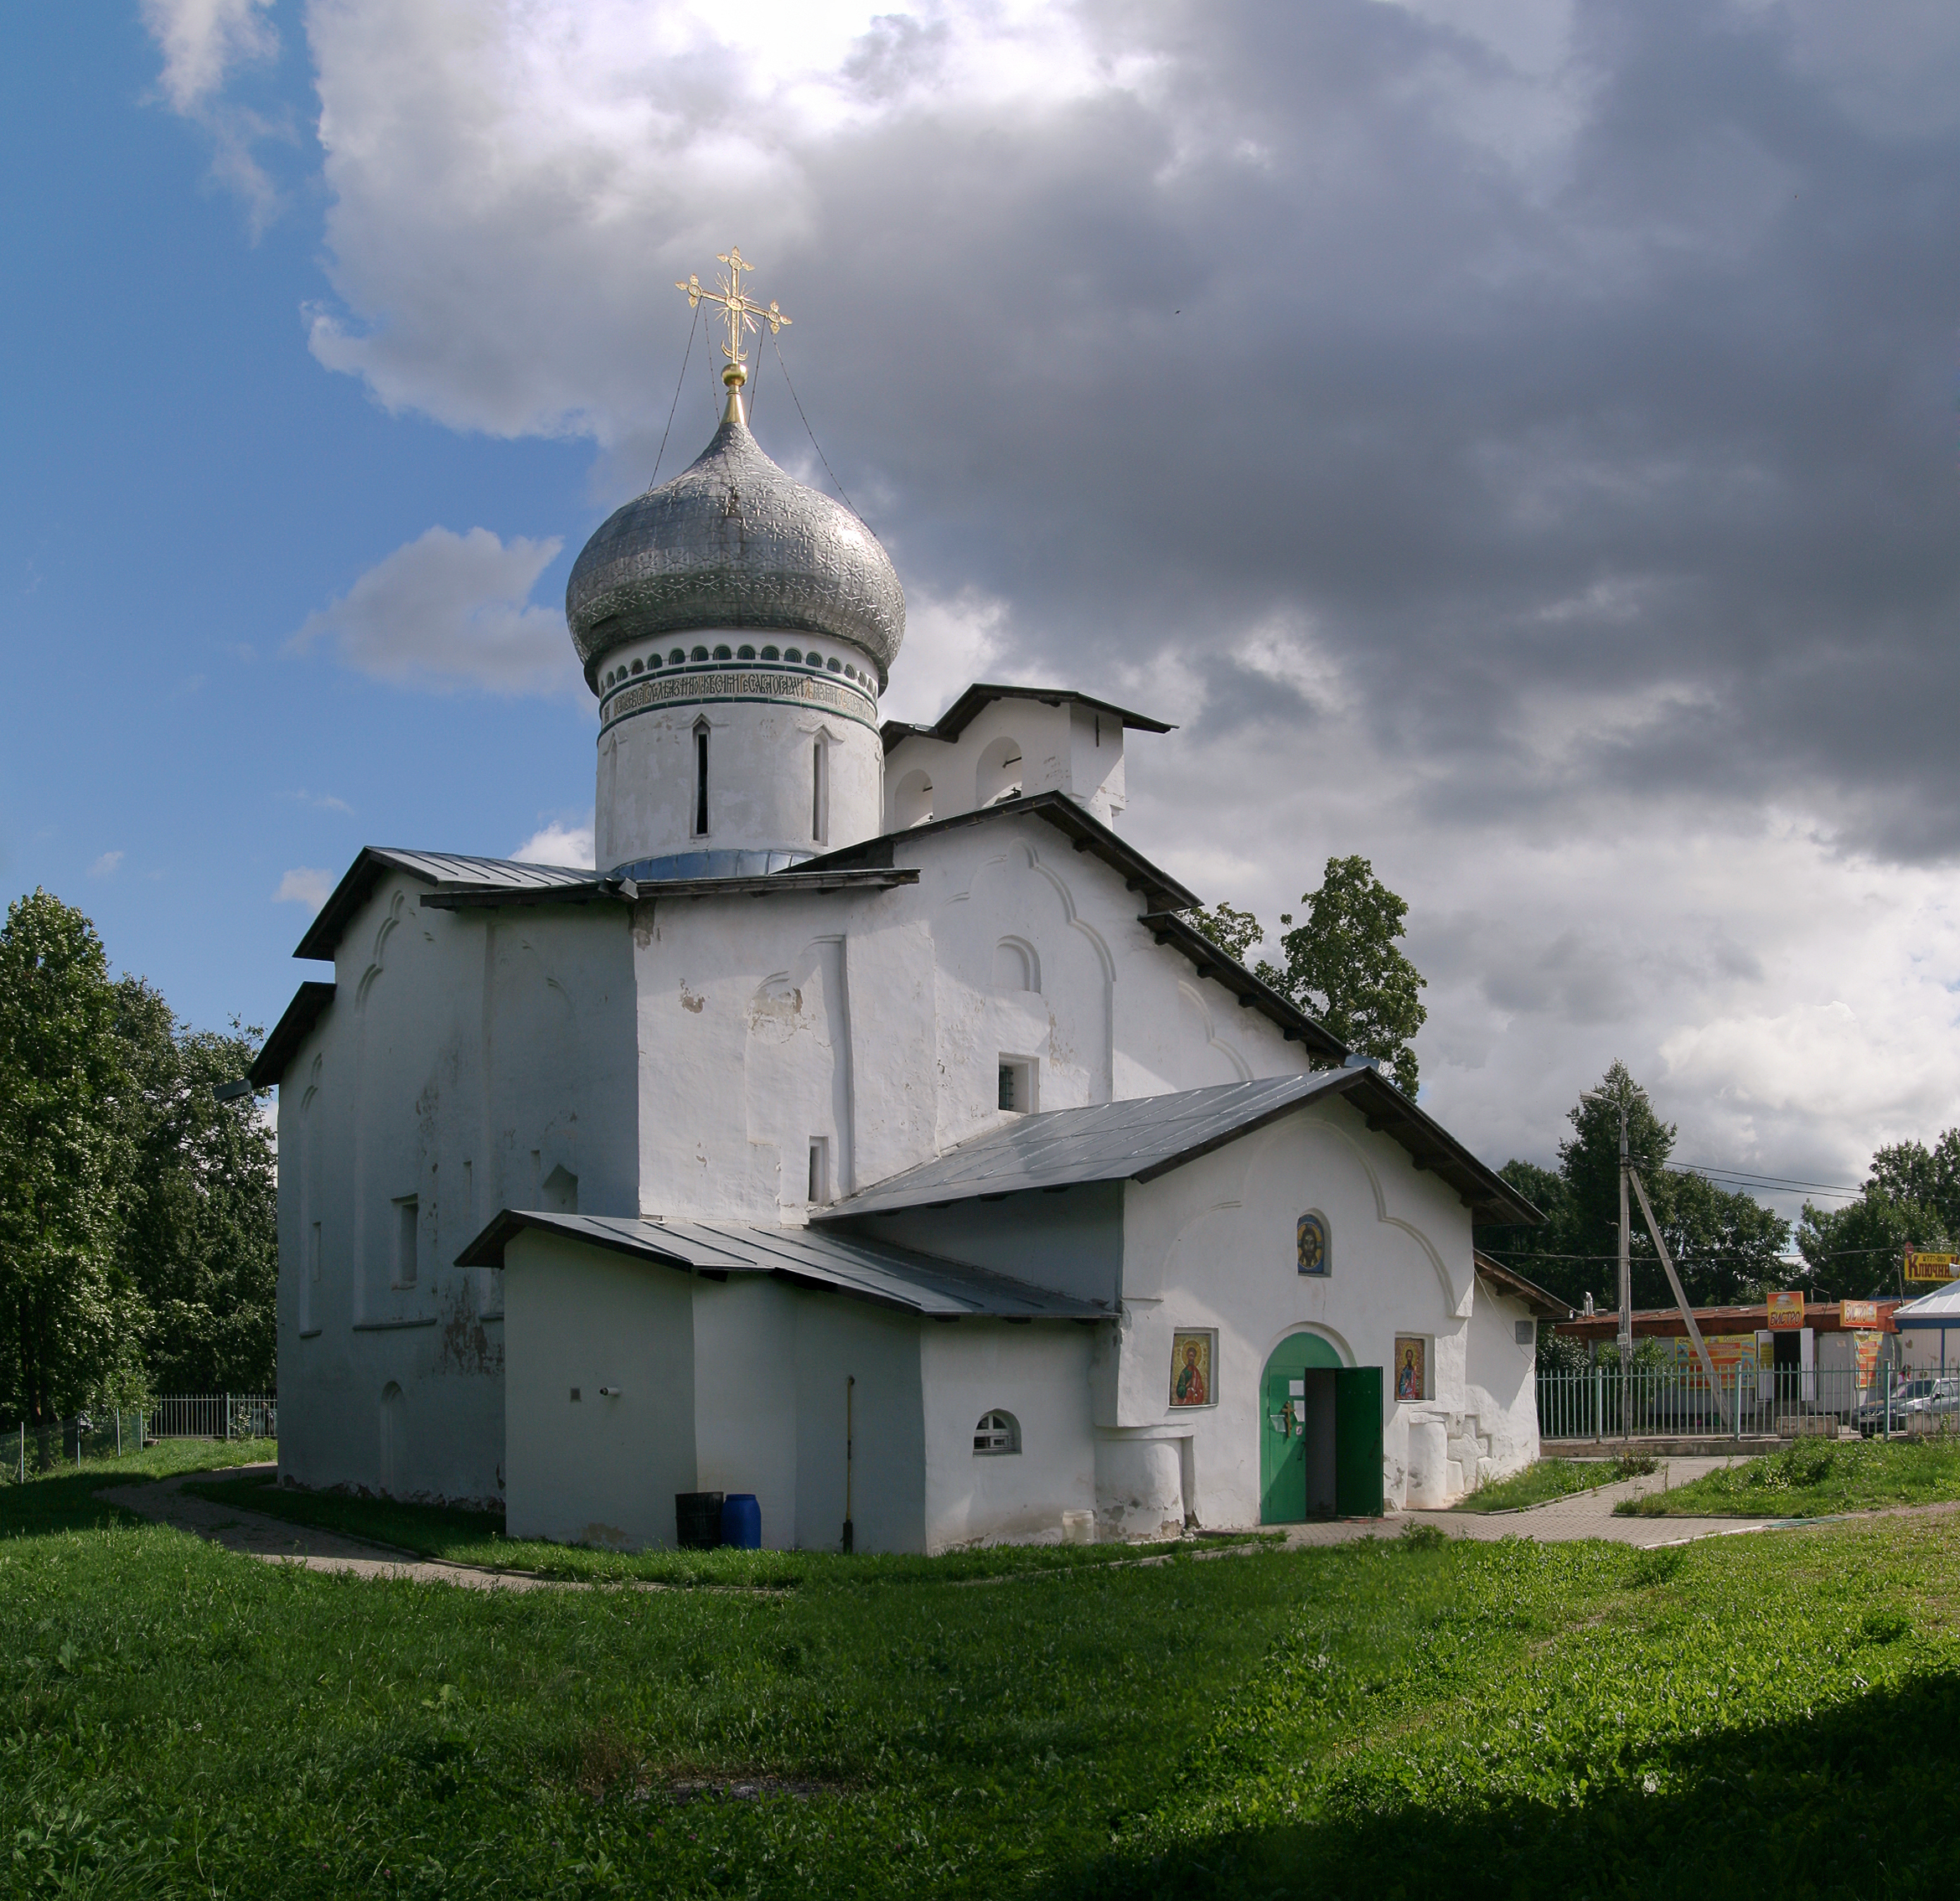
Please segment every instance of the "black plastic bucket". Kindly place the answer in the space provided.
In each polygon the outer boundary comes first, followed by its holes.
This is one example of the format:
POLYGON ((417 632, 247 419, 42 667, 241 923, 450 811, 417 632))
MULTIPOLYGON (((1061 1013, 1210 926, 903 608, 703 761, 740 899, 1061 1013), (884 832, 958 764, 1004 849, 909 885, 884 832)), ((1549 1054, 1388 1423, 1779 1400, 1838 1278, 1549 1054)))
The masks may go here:
POLYGON ((677 1545, 685 1549, 713 1549, 721 1544, 721 1525, 724 1495, 718 1491, 706 1492, 683 1492, 675 1494, 677 1545))

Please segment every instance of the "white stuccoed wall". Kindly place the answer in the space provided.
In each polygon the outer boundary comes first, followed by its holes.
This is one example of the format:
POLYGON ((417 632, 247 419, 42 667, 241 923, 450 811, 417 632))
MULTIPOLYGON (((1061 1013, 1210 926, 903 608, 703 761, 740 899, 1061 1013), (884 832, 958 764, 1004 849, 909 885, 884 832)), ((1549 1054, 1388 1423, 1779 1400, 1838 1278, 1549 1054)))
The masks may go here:
POLYGON ((1132 1184, 1125 1193, 1124 1325, 1097 1369, 1096 1427, 1106 1439, 1187 1432, 1202 1519, 1209 1524, 1256 1523, 1259 1512, 1259 1384, 1267 1358, 1286 1335, 1306 1329, 1326 1338, 1347 1365, 1384 1368, 1384 1488, 1390 1506, 1400 1504, 1406 1480, 1408 1416, 1420 1409, 1396 1404, 1388 1373, 1397 1331, 1430 1339, 1435 1409, 1466 1412, 1466 1345, 1474 1298, 1470 1212, 1434 1174, 1414 1170, 1405 1152, 1346 1103, 1320 1103, 1149 1184, 1132 1184), (1218 1328, 1217 1404, 1199 1413, 1169 1406, 1171 1335, 1194 1326, 1218 1328), (1299 1274, 1295 1258, 1295 1222, 1311 1208, 1327 1219, 1332 1272, 1325 1277, 1299 1274))
POLYGON ((834 1195, 849 1194, 999 1124, 998 1066, 1003 1055, 1034 1061, 1037 1109, 1083 1106, 1122 1097, 1306 1070, 1304 1049, 1154 941, 1120 876, 1037 818, 1021 817, 902 840, 896 862, 921 870, 918 886, 822 896, 662 899, 652 887, 633 914, 641 1074, 641 1206, 644 1211, 733 1219, 799 1218, 806 1201, 809 1141, 828 1144, 834 1195))
POLYGON ((1154 1183, 968 1209, 955 1227, 909 1215, 873 1232, 1102 1299, 1124 1303, 1120 1324, 929 1326, 855 1302, 751 1281, 688 1283, 684 1332, 644 1269, 574 1248, 503 1318, 501 1278, 447 1265, 498 1208, 547 1206, 555 1170, 577 1178, 579 1211, 770 1222, 804 1219, 810 1140, 825 1143, 831 1195, 846 1195, 1001 1123, 996 1070, 1003 1055, 1033 1062, 1042 1110, 1305 1070, 1305 1051, 1152 938, 1120 874, 1031 815, 901 839, 896 862, 919 870, 918 886, 820 895, 644 898, 637 906, 423 911, 416 881, 384 878, 341 941, 336 1001, 293 1062, 281 1092, 282 1469, 296 1480, 456 1500, 497 1497, 508 1435, 512 1530, 644 1543, 670 1539, 675 1490, 755 1490, 770 1543, 832 1544, 843 1520, 842 1382, 859 1372, 858 1541, 863 1548, 928 1549, 975 1537, 1042 1535, 1091 1499, 1109 1530, 1257 1520, 1259 1376, 1268 1353, 1293 1328, 1321 1330, 1350 1364, 1389 1365, 1396 1330, 1430 1338, 1435 1398, 1383 1422, 1389 1498, 1403 1495, 1409 1416, 1440 1420, 1457 1488, 1523 1461, 1532 1444, 1528 1356, 1509 1341, 1507 1302, 1477 1325, 1467 1212, 1452 1192, 1342 1103, 1324 1103, 1154 1183), (1169 1335, 1181 1325, 1219 1327, 1219 1404, 1196 1416, 1168 1408, 1169 1335), (389 1284, 394 1197, 419 1195, 424 1226, 416 1288, 389 1284), (1294 1273, 1293 1221, 1311 1206, 1330 1219, 1336 1271, 1324 1282, 1294 1273), (970 1447, 974 1421, 995 1405, 1022 1419, 1024 1453, 977 1470, 970 1447), (666 1439, 651 1392, 682 1360, 713 1375, 687 1399, 691 1434, 666 1439), (381 1396, 399 1385, 392 1469, 385 1466, 381 1396), (320 1222, 323 1277, 306 1278, 306 1232, 320 1222))
POLYGON ((1465 1416, 1458 1437, 1465 1443, 1458 1457, 1460 1490, 1469 1490, 1523 1469, 1541 1455, 1535 1388, 1536 1321, 1529 1306, 1479 1276, 1467 1340, 1465 1416), (1521 1321, 1533 1323, 1533 1339, 1528 1345, 1517 1340, 1516 1327, 1521 1321), (1476 1442, 1478 1449, 1471 1454, 1468 1442, 1476 1442))
POLYGON ((416 902, 426 885, 402 875, 382 879, 338 947, 335 1000, 292 1060, 280 1091, 279 1341, 282 1474, 310 1487, 343 1485, 435 1500, 494 1501, 501 1495, 504 1445, 502 1277, 451 1266, 461 1248, 504 1206, 540 1206, 556 1170, 576 1179, 583 1211, 628 1212, 636 1206, 635 1069, 632 1041, 631 941, 625 912, 540 908, 500 912, 427 911, 416 902), (416 1284, 394 1285, 396 1199, 419 1198, 416 1284), (382 1396, 398 1385, 390 1471, 384 1467, 382 1396), (313 1279, 311 1230, 318 1224, 320 1277, 313 1279))
POLYGON ((1104 824, 1112 825, 1125 808, 1124 727, 1114 716, 1066 702, 1053 706, 1034 700, 1011 698, 994 701, 981 710, 954 741, 908 735, 885 758, 885 830, 902 830, 929 817, 946 819, 1005 799, 1054 789, 1068 794, 1104 824))

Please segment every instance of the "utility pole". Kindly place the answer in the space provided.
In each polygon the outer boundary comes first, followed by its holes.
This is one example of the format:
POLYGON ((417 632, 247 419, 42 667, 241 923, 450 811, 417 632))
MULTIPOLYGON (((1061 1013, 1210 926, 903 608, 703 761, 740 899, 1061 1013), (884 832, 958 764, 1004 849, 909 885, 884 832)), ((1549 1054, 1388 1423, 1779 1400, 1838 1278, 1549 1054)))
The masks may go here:
POLYGON ((1631 1271, 1631 1239, 1629 1191, 1631 1171, 1626 1103, 1623 1091, 1619 1099, 1618 1286, 1620 1309, 1618 1341, 1621 1366, 1621 1436, 1630 1434, 1632 1417, 1631 1398, 1633 1334, 1631 1271))

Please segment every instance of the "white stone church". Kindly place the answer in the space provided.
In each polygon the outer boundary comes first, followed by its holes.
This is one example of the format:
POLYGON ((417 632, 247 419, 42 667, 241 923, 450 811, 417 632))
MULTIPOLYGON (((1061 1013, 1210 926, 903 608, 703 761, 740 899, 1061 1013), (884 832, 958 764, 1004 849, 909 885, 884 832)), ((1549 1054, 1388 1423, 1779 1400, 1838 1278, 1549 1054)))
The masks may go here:
POLYGON ((302 984, 254 1071, 279 1089, 281 1466, 287 1483, 504 1506, 510 1534, 633 1547, 674 1542, 679 1492, 755 1493, 768 1544, 866 1550, 937 1551, 971 1541, 1152 1534, 1437 1504, 1537 1456, 1533 1339, 1544 1297, 1473 1253, 1471 1221, 1535 1219, 1500 1179, 1366 1062, 1192 928, 1196 896, 1121 835, 1128 741, 1165 725, 1076 690, 975 684, 931 727, 880 721, 879 700, 902 647, 904 597, 887 554, 852 513, 788 478, 750 434, 737 360, 720 430, 691 468, 613 514, 572 569, 566 619, 597 704, 597 872, 411 850, 364 850, 297 947, 334 975, 302 984))

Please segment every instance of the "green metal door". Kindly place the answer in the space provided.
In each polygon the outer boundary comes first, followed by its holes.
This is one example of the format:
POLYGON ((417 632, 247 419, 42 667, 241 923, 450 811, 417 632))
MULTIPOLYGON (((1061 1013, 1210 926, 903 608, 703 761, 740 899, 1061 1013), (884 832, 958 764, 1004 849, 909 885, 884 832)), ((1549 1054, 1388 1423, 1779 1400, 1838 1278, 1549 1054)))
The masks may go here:
MULTIPOLYGON (((1261 1382, 1260 1438, 1261 1523, 1301 1523, 1307 1517, 1307 1445, 1305 1430, 1306 1372, 1311 1368, 1340 1369, 1339 1354, 1328 1341, 1311 1333, 1300 1333, 1282 1341, 1267 1361, 1261 1382)), ((1380 1432, 1378 1418, 1375 1437, 1378 1449, 1380 1432)))
POLYGON ((1343 1368, 1336 1375, 1336 1493, 1337 1514, 1343 1517, 1379 1516, 1384 1510, 1383 1450, 1383 1372, 1379 1366, 1343 1368))

